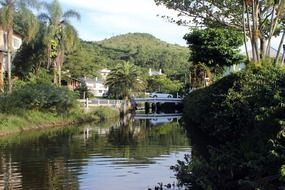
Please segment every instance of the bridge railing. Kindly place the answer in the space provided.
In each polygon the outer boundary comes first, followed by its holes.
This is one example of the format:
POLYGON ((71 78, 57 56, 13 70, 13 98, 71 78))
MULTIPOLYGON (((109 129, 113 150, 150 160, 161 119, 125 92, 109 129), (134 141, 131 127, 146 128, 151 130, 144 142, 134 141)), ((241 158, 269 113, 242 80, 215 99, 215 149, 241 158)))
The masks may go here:
POLYGON ((80 102, 81 106, 84 107, 88 108, 91 107, 105 106, 110 107, 115 107, 120 108, 123 102, 123 100, 116 100, 100 99, 91 99, 85 98, 87 99, 78 99, 78 102, 80 102))
POLYGON ((180 98, 134 98, 134 100, 136 103, 151 102, 165 102, 174 103, 178 103, 182 102, 182 99, 180 98))

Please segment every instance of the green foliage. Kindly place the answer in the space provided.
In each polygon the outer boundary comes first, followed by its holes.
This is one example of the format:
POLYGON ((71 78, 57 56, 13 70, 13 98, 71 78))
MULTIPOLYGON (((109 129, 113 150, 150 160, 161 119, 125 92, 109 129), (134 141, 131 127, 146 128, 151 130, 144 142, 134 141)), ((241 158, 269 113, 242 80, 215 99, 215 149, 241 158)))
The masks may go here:
POLYGON ((243 57, 239 53, 239 48, 243 43, 242 33, 233 30, 227 29, 206 28, 208 29, 196 30, 190 33, 185 35, 184 38, 188 43, 192 53, 190 58, 193 62, 195 64, 199 63, 203 63, 207 66, 211 68, 229 66, 241 63, 243 57))
POLYGON ((106 81, 106 85, 109 86, 110 92, 115 94, 124 98, 126 98, 132 94, 130 93, 136 93, 142 91, 145 87, 145 80, 144 82, 141 76, 142 76, 139 69, 134 65, 128 62, 123 62, 123 63, 116 66, 107 77, 106 81))
POLYGON ((42 67, 46 68, 47 64, 47 60, 46 47, 43 41, 44 35, 44 29, 42 26, 37 34, 33 40, 28 43, 23 43, 14 58, 13 61, 14 68, 13 71, 14 74, 22 79, 28 78, 31 73, 35 74, 36 75, 44 68, 42 67))
POLYGON ((179 91, 182 87, 182 86, 181 82, 175 80, 171 80, 164 75, 152 75, 154 76, 149 76, 147 80, 148 84, 147 89, 148 92, 160 91, 170 93, 175 93, 179 91))
POLYGON ((55 59, 57 57, 58 53, 58 42, 55 40, 51 40, 50 43, 50 47, 51 45, 50 50, 51 48, 50 58, 55 59))
POLYGON ((149 34, 141 33, 130 33, 128 34, 116 36, 109 39, 98 42, 81 42, 81 48, 66 57, 66 62, 64 68, 70 70, 71 74, 75 76, 96 76, 98 70, 105 67, 112 68, 123 61, 128 61, 146 69, 147 72, 148 68, 158 69, 162 69, 167 75, 184 74, 186 69, 189 65, 188 60, 189 54, 189 50, 186 48, 178 45, 174 45, 163 42, 149 34))
POLYGON ((209 87, 192 92, 185 101, 185 118, 192 141, 193 151, 191 164, 187 161, 179 163, 174 168, 178 176, 182 175, 182 171, 187 173, 190 177, 186 179, 180 178, 182 183, 192 185, 193 189, 264 189, 269 190, 284 189, 284 184, 281 180, 282 172, 282 167, 285 161, 285 148, 284 128, 285 108, 284 104, 285 100, 285 73, 284 68, 277 68, 270 66, 252 67, 242 72, 228 76, 215 83, 209 87))
POLYGON ((1 112, 9 113, 13 113, 17 110, 32 110, 45 111, 57 113, 67 113, 76 106, 76 101, 73 93, 66 89, 57 87, 47 83, 36 83, 31 82, 20 86, 22 88, 17 88, 11 95, 5 96, 1 96, 0 104, 0 108, 1 112))

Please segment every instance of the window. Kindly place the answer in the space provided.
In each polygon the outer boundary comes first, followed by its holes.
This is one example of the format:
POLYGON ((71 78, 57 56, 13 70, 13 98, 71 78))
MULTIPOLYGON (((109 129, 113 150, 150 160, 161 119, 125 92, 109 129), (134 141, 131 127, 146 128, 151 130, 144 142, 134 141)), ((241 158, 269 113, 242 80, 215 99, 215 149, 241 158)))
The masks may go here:
POLYGON ((102 90, 99 90, 99 93, 102 93, 102 90))
POLYGON ((13 47, 16 49, 20 48, 21 44, 20 40, 16 38, 13 38, 13 47))

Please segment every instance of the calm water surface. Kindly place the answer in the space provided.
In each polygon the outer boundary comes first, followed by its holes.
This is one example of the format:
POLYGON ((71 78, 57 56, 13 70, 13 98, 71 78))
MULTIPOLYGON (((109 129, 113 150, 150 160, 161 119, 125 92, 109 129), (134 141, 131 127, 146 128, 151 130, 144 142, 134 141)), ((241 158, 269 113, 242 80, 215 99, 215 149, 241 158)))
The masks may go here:
POLYGON ((31 132, 16 136, 0 139, 0 190, 17 189, 25 189, 29 190, 38 189, 73 189, 124 190, 128 189, 133 190, 146 190, 150 187, 153 188, 158 182, 171 183, 175 181, 174 173, 168 168, 175 164, 178 159, 183 159, 184 154, 190 154, 190 147, 184 130, 177 121, 177 119, 164 118, 140 119, 131 119, 127 121, 92 124, 79 127, 78 126, 61 129, 54 129, 42 132, 31 132))

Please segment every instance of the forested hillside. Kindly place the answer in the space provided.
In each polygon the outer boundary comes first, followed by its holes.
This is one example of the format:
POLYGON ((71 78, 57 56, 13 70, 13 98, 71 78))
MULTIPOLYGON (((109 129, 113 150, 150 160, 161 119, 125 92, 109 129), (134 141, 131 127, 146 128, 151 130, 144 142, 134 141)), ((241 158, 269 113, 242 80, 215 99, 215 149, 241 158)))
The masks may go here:
POLYGON ((117 36, 98 42, 91 42, 81 41, 81 47, 75 52, 67 57, 65 63, 65 69, 68 69, 73 76, 81 76, 83 75, 96 76, 98 69, 105 67, 111 68, 123 60, 129 61, 146 70, 149 68, 156 69, 161 69, 168 75, 184 75, 185 71, 188 67, 189 63, 188 62, 189 52, 188 48, 177 45, 169 44, 160 40, 149 34, 141 33, 131 33, 117 36))

